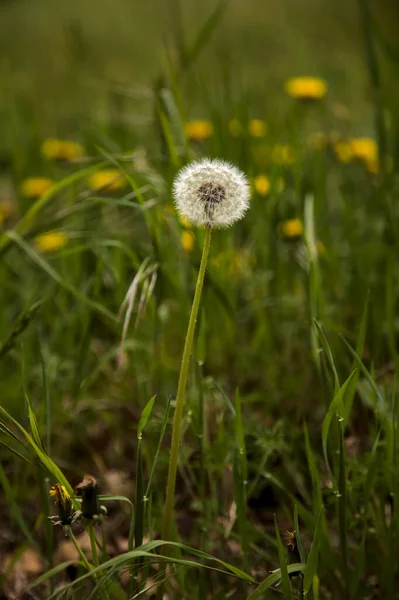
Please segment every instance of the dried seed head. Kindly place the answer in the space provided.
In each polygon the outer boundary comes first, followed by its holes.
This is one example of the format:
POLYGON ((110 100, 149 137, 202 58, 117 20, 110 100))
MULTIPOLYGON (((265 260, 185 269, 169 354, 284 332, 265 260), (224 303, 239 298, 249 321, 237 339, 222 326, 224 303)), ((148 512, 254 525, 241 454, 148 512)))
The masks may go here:
POLYGON ((106 509, 100 505, 98 493, 98 488, 96 479, 90 475, 85 475, 82 481, 76 486, 75 490, 82 498, 81 504, 83 517, 87 519, 101 520, 106 513, 106 509))
POLYGON ((215 228, 221 228, 229 226, 243 217, 249 205, 250 189, 245 175, 233 165, 218 159, 202 159, 188 165, 181 170, 175 180, 173 188, 176 207, 180 215, 186 218, 194 225, 215 228))

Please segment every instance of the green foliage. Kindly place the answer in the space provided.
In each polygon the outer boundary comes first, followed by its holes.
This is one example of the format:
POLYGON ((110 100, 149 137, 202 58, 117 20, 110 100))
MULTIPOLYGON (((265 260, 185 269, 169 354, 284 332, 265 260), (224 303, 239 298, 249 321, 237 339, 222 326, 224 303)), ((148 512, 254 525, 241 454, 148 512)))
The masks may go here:
MULTIPOLYGON (((304 49, 295 44, 296 68, 265 72, 263 57, 274 44, 262 30, 263 11, 252 17, 247 3, 209 2, 200 7, 171 0, 165 4, 171 22, 161 64, 148 70, 145 90, 97 76, 84 30, 70 30, 70 50, 55 49, 65 80, 58 92, 64 98, 53 115, 35 108, 46 102, 46 85, 35 93, 19 71, 0 66, 5 93, 0 100, 0 121, 5 127, 0 143, 0 501, 7 544, 1 587, 10 585, 10 574, 27 548, 35 549, 45 571, 26 585, 48 598, 147 598, 147 587, 189 600, 295 599, 324 600, 396 599, 399 580, 398 388, 399 210, 397 199, 399 172, 398 47, 386 37, 383 12, 361 0, 354 18, 348 7, 347 24, 336 18, 345 40, 359 18, 365 49, 355 40, 345 54, 339 39, 329 46, 352 58, 349 103, 334 57, 311 51, 322 68, 330 90, 321 101, 297 101, 283 93, 283 79, 299 72, 304 49), (251 210, 233 229, 213 233, 195 336, 186 353, 180 451, 176 453, 177 479, 172 530, 175 543, 159 538, 164 510, 170 439, 180 361, 205 235, 179 219, 172 207, 171 189, 178 167, 203 155, 231 160, 247 173, 252 187, 251 210), (48 488, 58 483, 72 496, 73 511, 80 509, 72 487, 86 472, 95 474, 102 492, 98 500, 108 508, 108 523, 82 521, 63 526, 79 553, 79 559, 56 562, 60 533, 48 518, 55 507, 48 488), (39 149, 44 138, 57 137, 80 141, 85 155, 71 160, 46 160, 39 149), (25 197, 21 187, 26 177, 49 177, 53 185, 33 199, 25 197), (372 158, 343 156, 357 137, 371 138, 372 158), (262 35, 261 72, 249 68, 252 37, 262 35), (54 231, 64 233, 66 242, 51 250, 40 247, 38 236, 54 231), (92 186, 91 177, 114 168, 121 186, 92 186), (241 71, 233 54, 244 40, 249 49, 241 71), (78 531, 82 526, 90 532, 91 552, 79 546, 78 531), (196 118, 207 121, 194 134, 186 127, 196 118), (78 570, 75 581, 66 577, 73 563, 78 570), (123 490, 108 489, 113 476, 123 490), (3 201, 11 202, 11 211, 2 213, 3 201), (372 96, 363 91, 368 76, 372 96)), ((314 14, 322 3, 307 0, 305 14, 314 14)), ((282 10, 278 5, 270 16, 269 29, 282 10)), ((151 36, 138 22, 137 37, 151 36)), ((19 8, 10 1, 7 19, 19 8)), ((328 20, 328 38, 338 34, 328 20)))

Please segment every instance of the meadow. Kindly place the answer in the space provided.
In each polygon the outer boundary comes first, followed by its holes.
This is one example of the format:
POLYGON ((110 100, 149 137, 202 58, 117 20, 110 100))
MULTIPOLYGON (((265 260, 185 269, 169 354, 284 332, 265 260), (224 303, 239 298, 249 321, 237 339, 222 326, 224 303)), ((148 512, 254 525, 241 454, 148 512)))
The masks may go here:
POLYGON ((139 6, 125 0, 59 4, 44 0, 0 2, 0 125, 0 589, 0 598, 49 599, 265 600, 274 598, 320 600, 399 599, 398 413, 396 381, 398 366, 399 140, 397 12, 394 3, 283 0, 279 2, 154 1, 139 6), (206 157, 223 159, 236 166, 248 179, 251 200, 243 218, 229 228, 197 227, 175 207, 173 185, 182 168, 206 157))

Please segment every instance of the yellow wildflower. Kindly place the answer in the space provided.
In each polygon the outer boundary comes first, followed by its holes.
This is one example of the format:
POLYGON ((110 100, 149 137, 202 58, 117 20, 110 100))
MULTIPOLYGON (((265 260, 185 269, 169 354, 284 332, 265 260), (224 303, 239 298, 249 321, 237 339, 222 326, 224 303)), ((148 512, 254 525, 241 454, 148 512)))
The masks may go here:
POLYGON ((378 148, 377 143, 373 140, 369 138, 354 138, 349 141, 353 156, 362 162, 366 165, 372 165, 378 161, 378 148))
POLYGON ((263 120, 259 119, 251 119, 248 124, 248 130, 251 136, 260 138, 265 136, 267 129, 266 123, 263 120))
POLYGON ((353 153, 352 149, 351 144, 345 141, 338 141, 333 144, 334 151, 338 159, 342 162, 347 163, 351 161, 353 157, 353 153))
POLYGON ((267 196, 270 190, 270 182, 269 178, 265 175, 262 174, 257 176, 254 180, 254 186, 257 193, 261 196, 267 196))
POLYGON ((212 136, 213 132, 213 124, 206 120, 192 120, 187 123, 185 127, 185 131, 187 136, 190 140, 197 141, 203 141, 207 139, 212 136))
POLYGON ((237 119, 231 119, 229 122, 228 126, 230 134, 234 137, 237 137, 241 135, 243 130, 242 126, 239 120, 237 119))
POLYGON ((61 249, 67 244, 68 240, 68 236, 64 232, 58 231, 53 231, 37 236, 35 239, 35 244, 38 250, 45 253, 49 252, 53 252, 61 249))
POLYGON ((56 502, 60 502, 61 503, 65 506, 68 501, 70 500, 70 496, 64 485, 58 484, 58 483, 53 485, 49 491, 49 495, 54 498, 56 502))
POLYGON ((188 253, 193 251, 195 243, 195 238, 192 232, 186 230, 182 232, 181 237, 181 241, 184 251, 188 253))
POLYGON ((41 153, 46 159, 70 160, 82 157, 84 154, 84 148, 77 142, 57 139, 55 138, 48 138, 41 144, 41 153))
POLYGON ((42 196, 45 193, 54 185, 54 181, 48 178, 42 177, 36 178, 28 178, 24 180, 21 187, 22 194, 26 196, 26 197, 35 198, 42 196))
POLYGON ((301 220, 297 218, 293 218, 295 219, 290 219, 280 223, 278 227, 279 231, 284 237, 289 238, 293 238, 302 236, 303 232, 303 226, 301 220))
POLYGON ((292 147, 286 144, 279 144, 274 146, 272 150, 272 161, 279 165, 290 165, 294 163, 296 158, 295 151, 292 147))
POLYGON ((120 170, 114 169, 105 169, 96 172, 89 176, 88 181, 89 188, 93 190, 101 190, 105 189, 108 191, 114 191, 122 189, 126 186, 127 183, 124 174, 120 170))
POLYGON ((309 100, 315 100, 323 98, 327 92, 327 85, 325 81, 319 78, 313 77, 296 77, 288 80, 285 85, 285 90, 288 95, 296 99, 309 100))
POLYGON ((189 220, 183 215, 179 215, 178 218, 180 223, 186 228, 191 228, 192 226, 189 220))
POLYGON ((281 192, 285 187, 284 180, 280 177, 274 182, 274 186, 266 175, 261 174, 254 178, 254 187, 256 192, 261 196, 266 197, 273 186, 277 191, 277 192, 281 192))

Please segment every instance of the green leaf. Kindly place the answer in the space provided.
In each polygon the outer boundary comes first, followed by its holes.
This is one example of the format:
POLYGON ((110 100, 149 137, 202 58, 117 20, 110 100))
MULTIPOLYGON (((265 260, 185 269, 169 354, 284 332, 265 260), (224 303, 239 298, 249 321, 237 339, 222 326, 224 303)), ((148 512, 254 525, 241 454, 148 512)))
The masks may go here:
POLYGON ((50 277, 63 288, 78 299, 80 301, 88 306, 93 310, 102 314, 114 322, 119 322, 119 319, 104 306, 88 298, 57 273, 50 264, 46 261, 28 244, 20 237, 16 231, 11 231, 7 233, 11 239, 16 242, 19 247, 50 277))
POLYGON ((65 188, 79 181, 107 164, 104 162, 99 164, 86 168, 71 175, 56 183, 32 204, 29 209, 22 217, 15 227, 13 231, 6 231, 0 235, 0 254, 9 248, 11 241, 22 235, 26 234, 33 226, 35 222, 35 219, 47 204, 52 200, 53 196, 65 188))
POLYGON ((281 574, 281 578, 282 588, 285 600, 292 600, 292 590, 287 568, 286 555, 286 550, 283 546, 279 530, 276 518, 276 516, 274 516, 275 527, 277 543, 279 560, 281 574))
MULTIPOLYGON (((265 579, 247 598, 247 600, 257 600, 263 596, 265 592, 280 581, 282 576, 281 569, 279 569, 265 579)), ((290 574, 302 572, 305 570, 306 565, 299 563, 295 563, 287 566, 287 573, 290 574)))
POLYGON ((296 542, 299 555, 301 562, 301 563, 305 563, 305 554, 301 539, 299 526, 298 511, 298 506, 299 505, 295 504, 294 509, 294 525, 296 536, 296 542))
POLYGON ((304 593, 308 594, 312 584, 314 577, 317 572, 319 549, 320 542, 322 529, 322 522, 323 508, 321 508, 318 515, 314 532, 313 537, 312 545, 310 550, 304 573, 304 593))
POLYGON ((334 378, 334 394, 338 394, 337 393, 340 387, 339 377, 331 350, 328 342, 323 330, 320 325, 315 318, 313 322, 316 328, 318 336, 331 368, 333 372, 334 378))
POLYGON ((137 427, 137 436, 139 439, 142 437, 142 433, 150 417, 153 407, 155 401, 156 395, 154 395, 148 402, 144 408, 141 414, 137 427))
POLYGON ((24 588, 24 591, 27 591, 31 589, 40 585, 50 579, 54 576, 63 571, 68 567, 72 565, 76 565, 84 567, 83 563, 75 560, 70 560, 59 564, 53 568, 47 571, 42 575, 40 576, 33 582, 24 588))
POLYGON ((320 510, 322 506, 322 498, 320 477, 318 472, 314 455, 310 442, 308 430, 306 423, 304 423, 305 450, 312 482, 313 497, 314 507, 316 510, 320 510))
POLYGON ((25 396, 28 408, 28 416, 33 438, 39 448, 44 452, 44 448, 43 443, 40 436, 37 419, 33 410, 32 404, 27 393, 25 391, 25 396))
POLYGON ((334 415, 342 417, 343 407, 347 393, 352 393, 352 386, 357 384, 356 380, 354 380, 357 370, 355 369, 340 388, 334 397, 331 403, 328 411, 323 421, 322 428, 322 444, 324 457, 327 467, 332 475, 328 457, 328 435, 332 419, 334 415))

